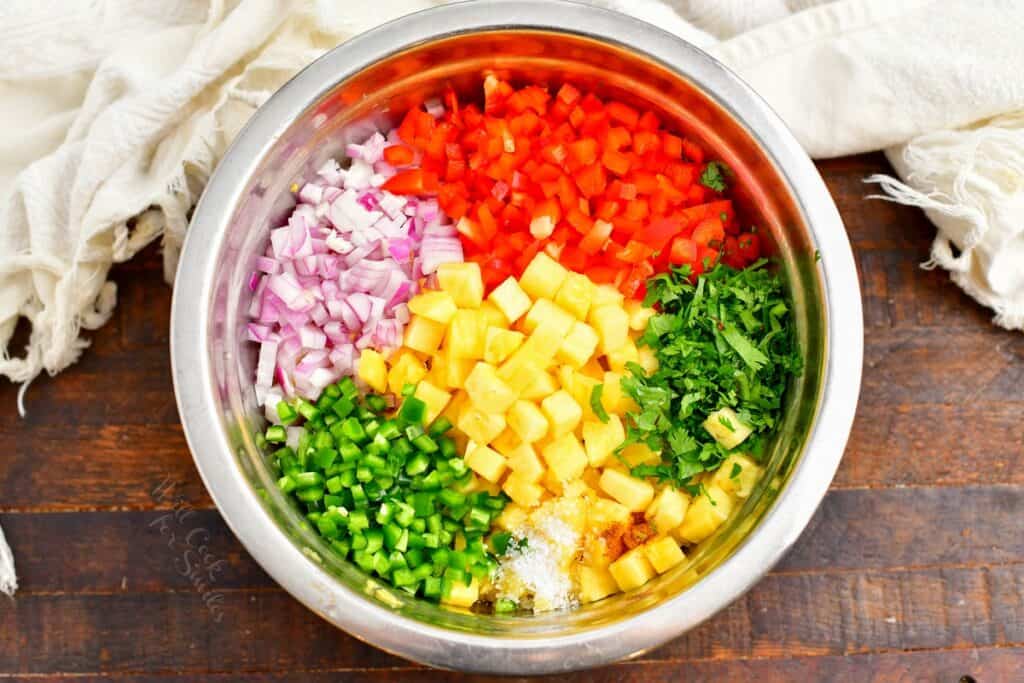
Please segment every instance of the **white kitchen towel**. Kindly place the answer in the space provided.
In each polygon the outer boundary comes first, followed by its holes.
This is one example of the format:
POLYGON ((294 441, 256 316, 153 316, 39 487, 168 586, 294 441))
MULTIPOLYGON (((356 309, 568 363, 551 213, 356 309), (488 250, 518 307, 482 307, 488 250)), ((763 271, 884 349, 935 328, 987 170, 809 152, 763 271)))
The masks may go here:
MULTIPOLYGON (((116 302, 116 286, 106 278, 112 263, 129 259, 150 241, 163 237, 166 278, 172 277, 190 209, 228 143, 254 109, 301 66, 359 31, 442 0, 98 0, 6 0, 0 8, 0 372, 24 387, 43 370, 53 375, 75 361, 89 342, 82 334, 107 322, 116 302), (26 349, 9 348, 18 319, 27 319, 31 333, 26 349)), ((878 178, 893 199, 924 206, 939 229, 931 263, 948 267, 967 292, 997 310, 999 323, 1020 328, 1024 286, 1024 221, 1020 220, 1022 133, 1018 112, 1024 111, 1024 46, 1024 2, 1009 0, 602 0, 596 3, 634 14, 709 49, 766 97, 813 156, 824 157, 886 148, 904 182, 878 178)), ((15 588, 13 562, 0 537, 0 591, 15 588)))

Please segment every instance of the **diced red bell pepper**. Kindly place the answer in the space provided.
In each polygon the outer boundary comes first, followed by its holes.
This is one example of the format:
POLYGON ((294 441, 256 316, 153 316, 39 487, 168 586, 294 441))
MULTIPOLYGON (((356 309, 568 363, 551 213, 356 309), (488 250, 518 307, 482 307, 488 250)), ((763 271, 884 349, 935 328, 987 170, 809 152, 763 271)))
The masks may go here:
POLYGON ((399 172, 387 180, 382 186, 383 190, 400 195, 419 195, 438 192, 439 182, 436 175, 420 169, 407 169, 399 172))
POLYGON ((693 231, 692 239, 699 245, 704 246, 720 244, 725 240, 725 232, 720 217, 716 216, 709 216, 700 222, 693 231))

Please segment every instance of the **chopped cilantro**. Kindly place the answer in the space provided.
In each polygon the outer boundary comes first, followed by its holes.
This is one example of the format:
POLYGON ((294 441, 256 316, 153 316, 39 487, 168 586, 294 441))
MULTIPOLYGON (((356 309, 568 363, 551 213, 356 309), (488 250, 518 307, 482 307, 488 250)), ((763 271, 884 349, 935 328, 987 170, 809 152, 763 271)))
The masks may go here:
POLYGON ((720 220, 725 224, 728 220, 728 213, 724 211, 720 213, 720 220))
POLYGON ((730 479, 736 480, 739 476, 743 469, 739 463, 734 462, 729 476, 730 479))
POLYGON ((735 432, 735 428, 730 419, 724 415, 720 415, 718 418, 718 422, 728 429, 731 432, 735 432))
POLYGON ((658 307, 659 313, 651 317, 638 343, 653 348, 659 368, 649 377, 637 363, 628 363, 620 385, 638 407, 626 415, 627 437, 623 446, 639 442, 662 454, 662 463, 633 468, 633 475, 655 477, 682 487, 693 486, 693 476, 718 469, 728 453, 702 426, 710 413, 728 406, 755 432, 741 446, 744 452, 754 452, 778 422, 783 394, 791 376, 802 371, 802 362, 782 281, 762 260, 741 271, 720 265, 691 282, 688 268, 677 268, 648 280, 645 305, 658 307))
POLYGON ((596 384, 592 389, 590 396, 590 405, 593 412, 603 423, 607 423, 610 419, 602 403, 603 384, 596 384))
POLYGON ((700 176, 699 181, 701 185, 720 193, 724 192, 727 188, 726 181, 726 177, 730 172, 729 168, 723 163, 718 161, 712 161, 707 164, 700 176))

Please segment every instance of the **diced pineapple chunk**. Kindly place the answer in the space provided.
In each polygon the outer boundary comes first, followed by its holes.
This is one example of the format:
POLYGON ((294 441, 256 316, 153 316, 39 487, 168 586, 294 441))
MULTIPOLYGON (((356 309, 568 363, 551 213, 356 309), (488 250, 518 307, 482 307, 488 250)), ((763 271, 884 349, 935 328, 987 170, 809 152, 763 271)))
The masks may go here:
POLYGON ((615 501, 605 498, 599 498, 591 504, 590 514, 590 518, 593 523, 601 528, 616 523, 621 524, 626 523, 629 519, 631 514, 629 508, 615 501))
POLYGON ((657 464, 660 460, 660 452, 652 451, 646 444, 640 443, 634 443, 624 448, 622 452, 622 458, 629 467, 633 467, 644 464, 657 464))
POLYGON ((580 320, 585 320, 591 305, 595 290, 595 284, 585 275, 573 272, 569 272, 554 298, 556 304, 580 320))
POLYGON ((538 375, 545 373, 545 360, 534 353, 524 344, 509 357, 498 369, 498 375, 513 391, 520 393, 535 380, 538 375))
POLYGON ((483 362, 478 362, 465 380, 465 389, 469 395, 471 401, 476 408, 484 412, 504 414, 517 399, 517 394, 498 376, 496 367, 483 362))
POLYGON ((645 345, 638 347, 639 360, 637 361, 647 375, 653 374, 659 367, 659 363, 655 350, 645 345))
POLYGON ((441 413, 450 420, 453 424, 457 424, 464 409, 468 404, 468 397, 464 391, 455 390, 454 394, 446 407, 441 413))
POLYGON ((495 327, 501 329, 508 329, 510 324, 507 318, 497 306, 489 300, 485 300, 479 307, 478 312, 485 325, 485 329, 488 327, 495 327))
POLYGON ((525 400, 529 400, 533 401, 542 399, 557 391, 559 387, 554 377, 548 372, 542 371, 533 376, 532 380, 521 392, 520 397, 525 400))
POLYGON ((507 463, 508 467, 525 481, 535 483, 543 476, 545 468, 535 450, 530 444, 521 443, 506 454, 507 463))
POLYGON ((644 511, 652 500, 654 495, 653 486, 646 481, 634 477, 614 469, 605 469, 602 474, 599 483, 602 490, 617 501, 623 504, 632 511, 644 511))
POLYGON ((532 260, 521 275, 519 282, 520 287, 531 297, 535 299, 542 297, 553 300, 556 294, 568 275, 568 271, 544 252, 540 252, 532 260))
POLYGON ((489 326, 486 331, 485 340, 484 360, 493 365, 498 365, 522 345, 526 335, 516 331, 489 326))
POLYGON ((403 349, 391 358, 390 369, 388 373, 388 390, 396 395, 400 394, 406 383, 415 384, 427 375, 427 369, 424 363, 413 353, 407 349, 403 349))
POLYGON ((424 291, 409 300, 408 307, 410 312, 444 325, 449 323, 457 310, 455 300, 448 291, 424 291))
POLYGON ((622 415, 626 413, 637 409, 635 402, 622 390, 621 383, 622 374, 610 371, 605 373, 603 382, 602 399, 602 405, 608 413, 622 415))
POLYGON ((656 576, 656 572, 647 557, 642 546, 638 546, 624 554, 609 566, 608 570, 614 578, 619 587, 624 591, 630 590, 643 585, 656 576))
POLYGON ((536 483, 528 481, 517 472, 512 472, 505 480, 502 489, 516 505, 528 508, 538 505, 544 493, 543 488, 536 483))
POLYGON ((581 476, 587 464, 586 454, 575 434, 566 433, 545 446, 542 451, 544 459, 551 471, 559 482, 571 481, 581 476))
POLYGON ((507 426, 500 435, 491 441, 490 445, 497 451, 507 458, 508 456, 522 441, 514 431, 507 426))
POLYGON ((437 270, 437 277, 439 288, 450 294, 459 308, 478 308, 483 300, 484 287, 479 264, 471 261, 460 263, 449 263, 441 264, 437 270))
POLYGON ((531 305, 531 301, 528 295, 524 292, 515 278, 510 276, 490 293, 488 298, 499 308, 509 322, 513 323, 528 311, 531 305))
POLYGON ((565 483, 563 490, 563 496, 570 498, 574 498, 585 499, 589 501, 596 498, 596 492, 592 489, 580 478, 565 483))
POLYGON ((726 492, 741 498, 747 498, 750 494, 762 473, 762 468, 755 463, 749 456, 741 454, 732 454, 725 459, 720 467, 715 473, 711 482, 726 492))
MULTIPOLYGON (((448 382, 448 371, 446 354, 443 350, 430 359, 430 369, 423 378, 429 381, 440 388, 450 388, 448 382)), ((389 389, 394 393, 398 394, 404 386, 404 382, 396 389, 392 388, 391 377, 389 373, 389 389)))
POLYGON ((357 362, 358 370, 358 377, 368 385, 375 391, 381 393, 385 392, 387 388, 387 368, 386 363, 382 355, 378 352, 372 349, 364 349, 361 353, 357 362))
POLYGON ((456 424, 459 430, 475 442, 482 444, 490 443, 495 438, 506 428, 506 421, 504 415, 496 413, 487 413, 480 410, 472 404, 462 411, 456 424))
POLYGON ((643 306, 642 302, 634 299, 630 299, 624 302, 624 307, 629 317, 629 328, 635 331, 645 331, 648 320, 657 312, 652 308, 643 306))
POLYGON ((597 333, 586 323, 575 321, 558 349, 557 358, 575 368, 582 368, 595 352, 599 341, 597 333))
POLYGON ((421 380, 416 386, 414 396, 423 401, 426 405, 426 410, 425 419, 426 425, 432 423, 443 411, 451 399, 451 394, 444 391, 426 380, 421 380))
POLYGON ((555 375, 560 387, 571 395, 573 394, 576 373, 574 369, 570 366, 564 364, 557 367, 555 375))
POLYGON ((625 311, 620 305, 607 304, 592 307, 587 320, 594 328, 601 340, 600 347, 601 352, 606 354, 622 347, 629 338, 628 317, 625 311))
POLYGON ((716 485, 711 485, 700 495, 693 500, 686 513, 683 522, 676 532, 679 537, 691 543, 698 543, 709 537, 730 515, 734 505, 732 497, 716 485))
POLYGON ((464 458, 467 466, 486 480, 492 482, 497 482, 505 472, 506 466, 506 459, 488 446, 480 444, 470 444, 464 458))
POLYGON ((449 593, 442 596, 441 601, 446 604, 458 607, 469 608, 479 599, 479 582, 474 576, 468 586, 461 581, 452 581, 449 593))
POLYGON ((575 429, 582 417, 582 410, 570 394, 563 389, 545 398, 541 403, 542 411, 548 419, 552 437, 557 437, 575 429))
POLYGON ((619 591, 618 584, 610 572, 605 568, 599 568, 588 566, 582 566, 579 574, 580 590, 580 602, 585 603, 591 603, 613 594, 619 591))
POLYGON ((648 507, 645 513, 646 519, 652 522, 655 532, 667 534, 680 525, 684 519, 689 503, 689 497, 669 485, 662 490, 648 507))
POLYGON ((623 304, 625 297, 617 288, 610 284, 601 284, 596 287, 591 305, 593 307, 609 304, 619 305, 623 304))
POLYGON ((549 491, 556 497, 561 497, 563 494, 562 479, 561 481, 555 471, 549 468, 547 469, 542 477, 540 484, 549 491))
POLYGON ((581 373, 596 380, 598 382, 604 381, 603 380, 605 370, 596 356, 591 358, 585 366, 581 369, 581 373))
POLYGON ((653 568, 661 575, 685 560, 685 555, 676 541, 669 535, 647 543, 643 547, 644 551, 653 568))
POLYGON ((544 414, 535 404, 525 400, 518 400, 512 405, 506 417, 509 426, 519 437, 524 443, 533 443, 544 437, 548 430, 549 426, 548 420, 544 414))
POLYGON ((631 339, 627 338, 621 346, 613 350, 606 351, 605 356, 607 360, 609 367, 612 371, 623 373, 625 372, 627 363, 638 363, 640 359, 639 353, 636 345, 631 339))
POLYGON ((549 325, 558 332, 559 337, 564 337, 569 331, 575 321, 572 315, 548 299, 540 298, 535 301, 523 320, 522 324, 523 328, 527 333, 531 333, 543 325, 549 325))
POLYGON ((562 331, 557 323, 545 323, 534 330, 529 336, 521 347, 544 361, 547 366, 554 358, 564 339, 566 333, 562 331))
POLYGON ((605 463, 615 450, 625 439, 625 431, 621 420, 618 415, 611 414, 607 423, 596 420, 584 421, 582 428, 583 439, 588 460, 591 467, 600 467, 605 463))
POLYGON ((460 358, 454 357, 449 349, 443 354, 446 383, 449 388, 456 389, 460 389, 464 387, 466 378, 467 378, 475 365, 476 361, 471 358, 460 358))
POLYGON ((600 489, 599 481, 601 472, 599 469, 591 467, 587 467, 582 475, 582 479, 587 485, 590 488, 596 492, 600 489))
POLYGON ((572 377, 570 393, 576 402, 581 406, 583 413, 583 418, 591 420, 597 419, 590 402, 591 395, 594 387, 601 382, 579 372, 575 372, 572 377))
POLYGON ((485 340, 485 329, 477 312, 469 310, 459 310, 453 317, 449 327, 447 345, 449 346, 450 358, 479 359, 484 358, 485 340))
POLYGON ((431 356, 437 351, 445 334, 446 326, 422 316, 413 316, 405 330, 404 345, 409 348, 431 356))
POLYGON ((735 448, 747 438, 752 432, 752 428, 741 421, 734 411, 728 407, 724 407, 710 414, 702 425, 723 448, 730 449, 735 448))
POLYGON ((522 506, 514 502, 506 505, 502 512, 495 520, 495 524, 500 528, 506 530, 510 530, 518 528, 524 525, 527 519, 527 512, 522 506))

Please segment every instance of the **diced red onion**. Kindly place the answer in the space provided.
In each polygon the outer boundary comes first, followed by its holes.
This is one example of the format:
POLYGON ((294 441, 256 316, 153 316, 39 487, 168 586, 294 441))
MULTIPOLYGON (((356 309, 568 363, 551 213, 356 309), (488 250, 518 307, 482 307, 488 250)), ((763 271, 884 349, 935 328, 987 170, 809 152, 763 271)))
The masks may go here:
POLYGON ((312 325, 307 325, 302 327, 298 330, 302 346, 311 349, 324 349, 326 346, 326 334, 312 325))
POLYGON ((264 413, 267 420, 273 424, 281 424, 280 418, 276 409, 278 403, 284 398, 278 389, 264 389, 257 384, 257 403, 264 405, 264 413))
POLYGON ((266 341, 261 343, 260 349, 257 362, 256 375, 256 385, 268 388, 270 388, 273 383, 277 352, 279 344, 275 341, 266 341))
MULTIPOLYGON (((327 160, 316 172, 316 178, 299 186, 298 202, 285 225, 272 229, 266 254, 257 258, 248 285, 254 291, 245 336, 260 344, 256 375, 256 395, 269 420, 276 421, 276 404, 284 397, 300 395, 314 400, 327 385, 355 372, 360 350, 375 347, 387 353, 399 347, 410 315, 406 302, 418 290, 417 280, 422 274, 432 280, 439 264, 464 258, 457 233, 440 210, 436 198, 395 196, 378 188, 396 172, 383 158, 384 146, 401 142, 394 130, 386 137, 377 131, 360 144, 348 144, 349 165, 344 170, 335 160, 327 160)), ((444 109, 439 103, 433 103, 433 115, 444 109)), ((510 188, 495 188, 506 196, 510 188)))
POLYGON ((324 186, 316 183, 306 183, 300 190, 298 196, 299 201, 310 204, 317 204, 322 200, 324 192, 324 186))
POLYGON ((445 108, 439 99, 433 98, 424 102, 424 107, 427 113, 436 119, 441 117, 445 113, 445 108))
POLYGON ((269 257, 262 256, 255 259, 255 265, 256 271, 272 275, 277 274, 280 270, 280 263, 269 257))
POLYGON ((433 274, 441 264, 463 262, 464 256, 461 241, 456 237, 446 237, 431 235, 426 235, 421 242, 419 256, 419 262, 423 275, 433 274))
POLYGON ((354 292, 347 297, 346 302, 350 307, 358 318, 360 322, 365 322, 369 319, 371 306, 370 297, 364 292, 354 292))
POLYGON ((273 333, 269 325, 253 322, 249 322, 246 327, 247 331, 247 338, 249 341, 262 342, 267 341, 272 338, 273 333))

